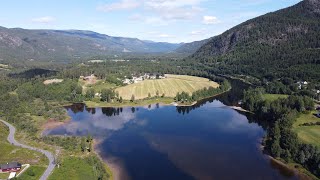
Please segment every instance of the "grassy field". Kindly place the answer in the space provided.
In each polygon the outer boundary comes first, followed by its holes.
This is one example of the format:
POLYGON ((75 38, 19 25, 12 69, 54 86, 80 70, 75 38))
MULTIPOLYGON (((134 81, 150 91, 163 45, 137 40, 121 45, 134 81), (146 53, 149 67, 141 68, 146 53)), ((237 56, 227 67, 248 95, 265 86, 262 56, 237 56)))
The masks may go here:
POLYGON ((147 98, 149 93, 150 93, 152 97, 156 96, 156 92, 159 91, 159 95, 165 94, 166 97, 175 97, 177 93, 183 91, 188 92, 191 96, 191 93, 197 90, 203 89, 205 87, 211 87, 209 86, 216 88, 220 86, 217 83, 209 80, 209 79, 191 76, 179 75, 167 75, 167 79, 148 80, 115 89, 120 93, 118 94, 124 98, 122 99, 130 100, 133 94, 135 97, 135 99, 142 99, 147 98))
POLYGON ((102 80, 96 80, 96 83, 94 84, 89 84, 84 81, 85 80, 79 79, 79 83, 83 88, 84 93, 85 93, 87 89, 93 88, 94 89, 96 93, 101 92, 102 89, 111 89, 116 87, 116 85, 114 84, 110 84, 112 83, 105 82, 102 80))
POLYGON ((26 172, 25 172, 16 179, 21 180, 36 180, 40 179, 41 176, 44 171, 45 171, 46 167, 40 166, 32 166, 28 168, 26 172))
POLYGON ((287 98, 288 96, 289 95, 277 94, 263 94, 263 96, 266 101, 271 101, 269 102, 274 101, 281 98, 287 98))
POLYGON ((60 168, 55 168, 54 172, 53 173, 49 178, 49 180, 66 180, 64 179, 73 180, 80 180, 99 179, 96 175, 96 170, 89 164, 80 157, 69 157, 64 159, 60 168))
MULTIPOLYGON (((8 162, 17 161, 23 164, 29 164, 36 169, 34 172, 34 177, 38 177, 41 176, 45 169, 47 165, 48 161, 43 155, 37 152, 21 148, 14 146, 7 142, 7 138, 9 131, 7 127, 4 124, 0 123, 0 163, 4 163, 8 162)), ((5 176, 3 173, 0 177, 5 176)), ((29 179, 31 178, 27 178, 25 179, 29 179)))
POLYGON ((119 102, 112 103, 97 101, 85 101, 85 105, 86 104, 88 108, 101 107, 128 107, 143 106, 147 106, 147 105, 160 103, 161 104, 168 105, 175 101, 174 100, 173 98, 165 97, 163 98, 154 98, 142 100, 137 100, 133 102, 126 100, 122 102, 124 103, 117 103, 119 102))
POLYGON ((303 114, 298 118, 293 127, 294 131, 298 134, 299 140, 300 138, 303 142, 315 145, 319 147, 320 147, 320 126, 298 126, 305 123, 311 123, 320 122, 320 119, 313 115, 317 111, 314 111, 308 114, 303 114))

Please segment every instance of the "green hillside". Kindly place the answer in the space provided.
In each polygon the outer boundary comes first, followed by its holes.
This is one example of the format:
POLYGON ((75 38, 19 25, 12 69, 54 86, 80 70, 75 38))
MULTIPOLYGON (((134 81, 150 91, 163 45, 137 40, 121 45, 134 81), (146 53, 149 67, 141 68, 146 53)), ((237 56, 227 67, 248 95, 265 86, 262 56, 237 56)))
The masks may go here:
POLYGON ((196 63, 200 62, 214 73, 233 74, 245 74, 260 77, 270 78, 287 76, 296 79, 303 79, 310 80, 320 78, 320 1, 316 0, 304 0, 296 5, 288 8, 271 13, 252 19, 237 26, 227 31, 221 35, 214 37, 194 54, 188 58, 189 62, 196 63))

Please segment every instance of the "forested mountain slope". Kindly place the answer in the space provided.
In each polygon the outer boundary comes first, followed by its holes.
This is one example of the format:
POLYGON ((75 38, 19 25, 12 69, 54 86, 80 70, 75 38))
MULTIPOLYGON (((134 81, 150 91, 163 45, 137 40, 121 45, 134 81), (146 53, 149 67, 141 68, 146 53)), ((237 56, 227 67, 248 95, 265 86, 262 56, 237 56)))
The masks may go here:
POLYGON ((208 42, 209 42, 210 38, 208 39, 197 41, 192 42, 183 44, 174 51, 177 53, 188 54, 192 54, 196 52, 197 50, 208 42))
POLYGON ((200 62, 215 73, 236 74, 246 74, 258 77, 264 77, 269 78, 276 77, 289 76, 295 79, 320 79, 320 0, 304 0, 296 5, 288 8, 271 13, 252 19, 237 26, 225 32, 221 35, 212 38, 195 53, 187 59, 191 62, 199 63, 200 62))
POLYGON ((18 60, 63 61, 67 61, 73 59, 85 58, 98 55, 112 55, 118 53, 148 53, 171 52, 181 45, 180 44, 160 43, 149 41, 145 41, 133 38, 114 37, 90 31, 71 30, 67 31, 55 30, 29 30, 17 28, 10 29, 8 28, 0 27, 0 59, 5 60, 18 60))

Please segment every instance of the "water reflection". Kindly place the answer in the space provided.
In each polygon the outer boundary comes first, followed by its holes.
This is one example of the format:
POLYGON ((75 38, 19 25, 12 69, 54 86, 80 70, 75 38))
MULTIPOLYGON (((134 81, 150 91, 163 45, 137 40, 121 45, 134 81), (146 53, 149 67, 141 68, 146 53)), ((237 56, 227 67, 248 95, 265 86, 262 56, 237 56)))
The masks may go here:
POLYGON ((255 117, 230 109, 226 105, 234 105, 239 99, 227 93, 218 97, 206 99, 191 107, 180 107, 153 105, 149 105, 145 107, 111 108, 88 108, 83 104, 66 107, 68 113, 72 119, 69 123, 52 130, 48 130, 46 134, 59 135, 77 135, 81 136, 89 134, 101 140, 97 147, 100 156, 109 162, 121 166, 122 173, 127 175, 120 179, 133 179, 172 180, 199 179, 203 180, 220 179, 297 179, 293 173, 272 163, 261 151, 259 145, 265 132, 261 126, 255 122, 255 117))
POLYGON ((134 113, 137 108, 132 109, 114 108, 88 108, 83 104, 75 104, 74 106, 70 106, 66 107, 68 115, 73 119, 64 125, 54 129, 48 130, 43 134, 47 135, 50 134, 67 135, 71 135, 84 136, 89 134, 98 137, 104 137, 110 134, 110 132, 122 129, 128 122, 137 120, 134 113))

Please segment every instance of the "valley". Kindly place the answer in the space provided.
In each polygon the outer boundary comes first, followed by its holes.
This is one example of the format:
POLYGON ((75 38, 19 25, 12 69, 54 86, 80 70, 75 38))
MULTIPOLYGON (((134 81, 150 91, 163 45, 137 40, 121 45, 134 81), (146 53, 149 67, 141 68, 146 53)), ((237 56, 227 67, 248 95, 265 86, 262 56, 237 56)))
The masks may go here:
MULTIPOLYGON (((320 179, 320 0, 283 1, 279 2, 243 3, 255 10, 264 9, 273 11, 239 18, 233 28, 223 16, 214 16, 213 5, 229 5, 223 11, 229 10, 235 2, 181 1, 120 1, 116 0, 95 8, 95 14, 90 10, 96 2, 77 2, 76 11, 67 3, 61 7, 61 16, 54 17, 32 18, 25 24, 27 28, 15 28, 17 21, 1 24, 0 31, 0 119, 16 127, 15 139, 21 144, 8 142, 9 129, 0 121, 0 179, 4 179, 15 173, 15 168, 21 164, 29 164, 29 168, 15 179, 19 179, 80 180, 117 180, 172 179, 176 180, 195 179, 203 180, 216 179, 274 179, 279 180, 320 179), (39 148, 50 155, 50 159, 38 152, 39 148), (90 12, 86 19, 77 11, 90 12), (77 20, 70 21, 71 14, 78 14, 77 20), (93 30, 75 30, 78 26, 93 30), (105 21, 94 25, 90 21, 105 21), (61 26, 64 21, 69 25, 61 26), (225 29, 218 34, 212 33, 225 29), (145 12, 143 16, 137 12, 145 12)), ((12 18, 7 10, 4 17, 12 18)), ((8 21, 0 17, 0 23, 8 21)), ((38 6, 46 7, 47 2, 38 6)))

